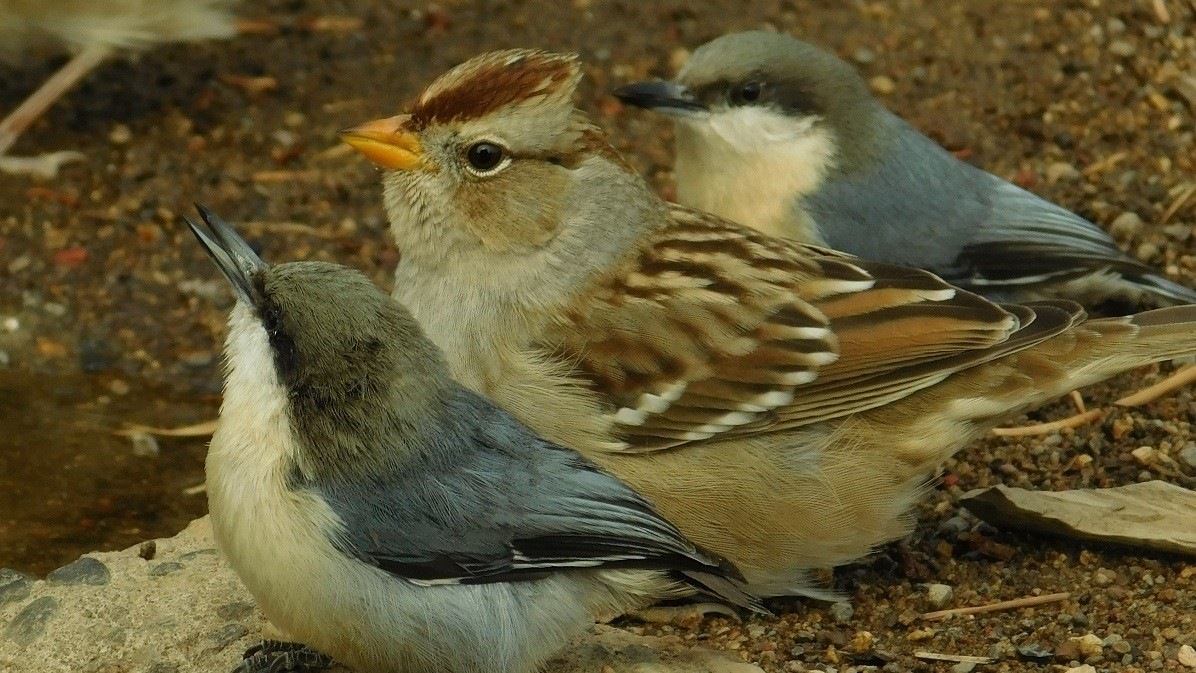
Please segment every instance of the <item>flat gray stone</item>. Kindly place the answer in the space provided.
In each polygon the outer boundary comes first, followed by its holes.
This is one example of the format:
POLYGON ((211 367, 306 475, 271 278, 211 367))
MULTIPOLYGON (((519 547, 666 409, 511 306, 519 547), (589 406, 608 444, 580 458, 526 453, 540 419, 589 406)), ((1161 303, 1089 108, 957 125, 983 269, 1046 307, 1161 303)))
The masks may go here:
POLYGON ((50 572, 45 579, 51 584, 75 585, 80 584, 94 586, 101 586, 107 584, 111 579, 111 574, 108 568, 101 562, 93 557, 85 556, 67 565, 50 572))
POLYGON ((58 610, 58 601, 48 595, 32 601, 22 609, 4 629, 5 639, 23 647, 30 645, 42 635, 48 622, 54 617, 58 610))

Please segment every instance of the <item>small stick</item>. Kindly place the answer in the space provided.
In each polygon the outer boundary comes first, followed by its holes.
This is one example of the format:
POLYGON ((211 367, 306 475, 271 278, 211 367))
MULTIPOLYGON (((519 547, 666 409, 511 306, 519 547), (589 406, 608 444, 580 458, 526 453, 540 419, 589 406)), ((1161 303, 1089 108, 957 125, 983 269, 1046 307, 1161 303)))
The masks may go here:
POLYGON ((990 433, 996 436, 1005 437, 1016 437, 1048 434, 1057 430, 1075 428, 1095 421, 1102 417, 1104 410, 1096 409, 1056 421, 1045 423, 1024 426, 992 429, 990 433))
POLYGON ((1064 600, 1070 597, 1070 592, 1061 592, 1039 596, 1026 597, 979 606, 955 608, 921 614, 921 618, 927 620, 936 620, 956 615, 966 615, 1036 606, 1064 600))
POLYGON ((962 663, 987 664, 995 662, 993 658, 981 656, 955 655, 922 651, 917 651, 912 655, 916 658, 937 661, 944 661, 962 663))
POLYGON ((1116 405, 1129 407, 1139 406, 1150 402, 1182 387, 1196 382, 1196 365, 1189 364, 1183 367, 1168 377, 1161 381, 1115 401, 1116 405))
POLYGON ((1170 219, 1196 192, 1196 184, 1193 184, 1180 195, 1167 209, 1160 218, 1159 223, 1160 226, 1167 223, 1170 219))
POLYGON ((165 428, 129 423, 122 429, 114 432, 115 434, 128 437, 138 434, 153 435, 171 437, 194 437, 212 435, 218 425, 218 420, 211 420, 195 424, 170 428, 165 428))
POLYGON ((1088 412, 1084 399, 1078 390, 1072 390, 1069 395, 1078 413, 1082 414, 1088 412))
POLYGON ((255 172, 252 176, 252 180, 257 183, 311 182, 320 179, 322 175, 320 171, 314 170, 263 170, 255 172))
POLYGON ((1171 17, 1164 0, 1152 0, 1153 9, 1157 19, 1162 23, 1170 23, 1171 17))
POLYGON ((266 232, 282 234, 294 234, 307 235, 327 239, 335 239, 339 236, 333 232, 327 232, 313 226, 297 222, 285 221, 281 222, 261 221, 248 221, 240 224, 247 230, 257 232, 266 232))

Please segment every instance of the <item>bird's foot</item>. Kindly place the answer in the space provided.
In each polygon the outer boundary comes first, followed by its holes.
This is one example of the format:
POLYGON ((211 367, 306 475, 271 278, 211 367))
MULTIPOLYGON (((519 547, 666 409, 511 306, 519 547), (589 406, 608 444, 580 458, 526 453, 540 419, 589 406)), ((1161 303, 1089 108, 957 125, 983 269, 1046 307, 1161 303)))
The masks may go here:
POLYGON ((739 621, 740 617, 736 611, 723 604, 711 602, 705 602, 671 606, 653 606, 629 613, 625 616, 647 623, 657 625, 686 626, 695 625, 708 616, 713 615, 725 616, 739 621))
POLYGON ((0 155, 0 172, 12 175, 28 175, 45 179, 55 178, 62 165, 85 159, 85 155, 76 151, 61 151, 30 157, 24 157, 0 155))
POLYGON ((332 658, 299 643, 271 640, 264 640, 245 651, 242 662, 234 669, 232 673, 312 673, 332 667, 332 658))

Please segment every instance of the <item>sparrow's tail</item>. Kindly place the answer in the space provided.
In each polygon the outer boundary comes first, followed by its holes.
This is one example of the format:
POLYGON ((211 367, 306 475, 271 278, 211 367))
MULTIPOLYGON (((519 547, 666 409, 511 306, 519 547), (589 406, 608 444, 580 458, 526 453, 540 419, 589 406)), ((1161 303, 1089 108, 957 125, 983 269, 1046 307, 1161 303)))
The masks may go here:
POLYGON ((920 394, 928 396, 927 402, 942 402, 943 412, 975 433, 982 432, 1009 417, 1078 388, 1096 383, 1134 368, 1196 353, 1196 304, 1154 310, 1124 317, 1085 320, 1081 318, 1059 333, 1032 346, 1000 357, 982 365, 959 372, 937 386, 920 394))

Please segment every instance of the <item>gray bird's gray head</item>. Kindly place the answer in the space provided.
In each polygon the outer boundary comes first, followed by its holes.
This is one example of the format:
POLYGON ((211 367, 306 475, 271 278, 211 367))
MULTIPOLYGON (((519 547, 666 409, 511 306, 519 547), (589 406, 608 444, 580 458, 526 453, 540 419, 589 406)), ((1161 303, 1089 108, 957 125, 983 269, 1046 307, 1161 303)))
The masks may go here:
POLYGON ((854 68, 831 53, 787 35, 760 31, 750 31, 723 36, 705 44, 695 51, 673 81, 644 82, 627 85, 614 92, 625 103, 696 121, 744 110, 768 110, 793 119, 817 119, 834 127, 838 136, 848 135, 841 126, 855 123, 877 106, 866 84, 854 68))
MULTIPOLYGON (((872 96, 867 85, 851 66, 832 54, 787 35, 758 31, 726 35, 698 47, 673 81, 641 82, 625 86, 613 92, 622 102, 668 114, 677 122, 675 175, 680 203, 727 217, 774 234, 799 235, 776 227, 787 215, 776 208, 817 190, 831 173, 865 168, 884 152, 887 112, 872 96)), ((813 235, 802 240, 821 242, 813 235)))
POLYGON ((437 382, 448 373, 440 351, 426 338, 413 316, 361 273, 342 265, 313 261, 266 265, 229 224, 207 209, 197 205, 207 229, 185 217, 190 228, 237 293, 238 303, 232 314, 226 348, 229 377, 226 393, 235 385, 265 389, 278 388, 301 413, 296 415, 316 421, 332 414, 349 421, 358 412, 368 417, 371 408, 390 404, 405 391, 434 391, 438 384, 428 388, 428 381, 437 382))

